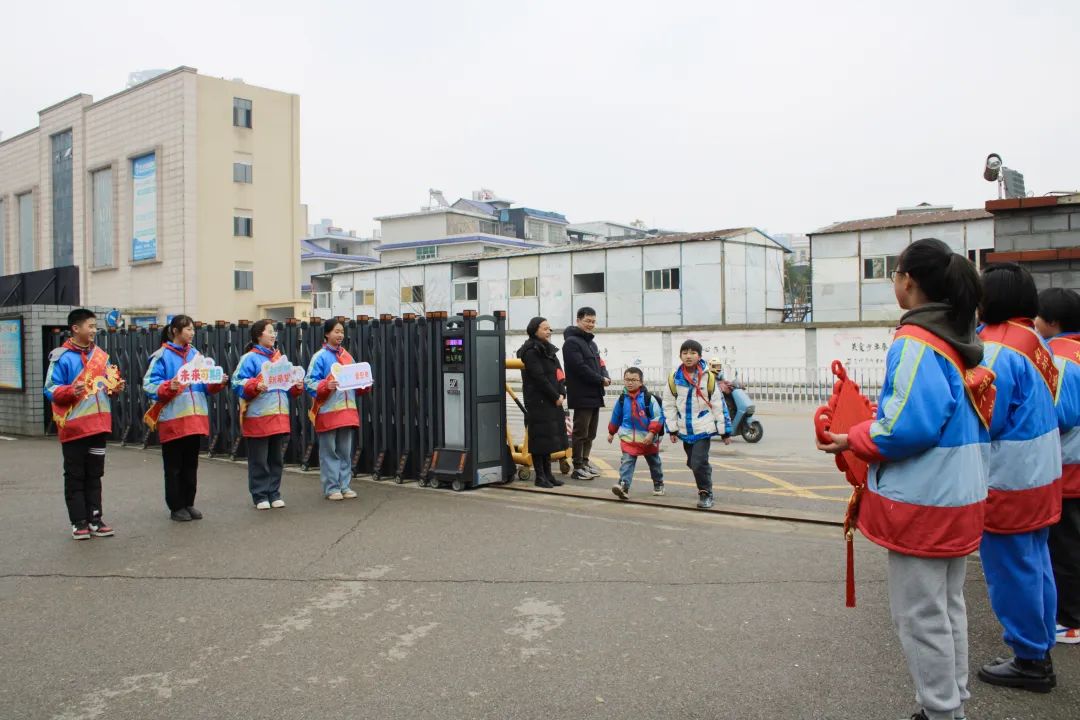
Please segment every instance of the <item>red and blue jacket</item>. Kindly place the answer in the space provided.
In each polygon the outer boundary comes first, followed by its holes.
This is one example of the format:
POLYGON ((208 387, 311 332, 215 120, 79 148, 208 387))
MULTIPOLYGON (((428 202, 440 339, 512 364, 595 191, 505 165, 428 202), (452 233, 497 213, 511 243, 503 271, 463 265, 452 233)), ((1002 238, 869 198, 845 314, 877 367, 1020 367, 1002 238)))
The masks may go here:
MULTIPOLYGON (((897 332, 886 358, 886 377, 880 394, 876 419, 853 426, 849 432, 850 448, 869 464, 868 482, 858 514, 858 528, 868 539, 884 547, 906 555, 943 558, 964 556, 978 549, 982 535, 987 492, 986 471, 989 453, 988 412, 968 382, 958 354, 945 340, 922 328, 903 325, 897 332)), ((985 384, 992 389, 992 376, 985 384)))
POLYGON ((998 534, 1017 534, 1037 530, 1059 522, 1061 510, 1061 447, 1055 400, 1058 379, 1051 352, 1028 319, 1015 319, 1004 323, 985 326, 978 331, 986 349, 982 365, 994 371, 997 397, 990 429, 991 445, 989 472, 989 488, 985 524, 986 531, 998 534))
POLYGON ((1048 344, 1054 355, 1057 368, 1059 372, 1056 409, 1061 436, 1062 468, 1061 486, 1063 498, 1080 498, 1080 333, 1064 333, 1048 340, 1048 344))
POLYGON ((314 420, 316 432, 320 433, 344 427, 359 427, 360 422, 356 395, 370 393, 371 387, 358 390, 330 390, 328 386, 331 369, 335 364, 346 365, 355 362, 350 354, 342 347, 335 348, 325 343, 322 349, 313 356, 309 365, 305 382, 307 393, 315 400, 318 407, 314 420))
POLYGON ((280 358, 281 354, 276 350, 256 345, 240 359, 231 381, 233 391, 240 399, 242 433, 244 437, 258 438, 290 433, 290 406, 289 395, 298 396, 301 390, 293 388, 287 392, 283 390, 270 390, 260 393, 257 388, 260 381, 260 373, 264 365, 280 358))
POLYGON ((52 351, 44 385, 44 394, 52 405, 57 422, 59 441, 64 443, 99 434, 109 434, 112 430, 111 405, 104 382, 101 377, 95 378, 94 392, 88 392, 80 401, 75 395, 74 384, 91 360, 104 371, 110 364, 108 354, 95 344, 83 349, 70 340, 52 351))
POLYGON ((143 389, 151 403, 164 403, 157 418, 157 432, 162 443, 193 435, 210 435, 207 395, 219 393, 224 388, 224 384, 195 384, 183 385, 175 391, 170 388, 170 383, 178 374, 181 367, 201 355, 195 347, 178 345, 168 341, 150 356, 148 368, 143 381, 143 389))
POLYGON ((614 406, 608 426, 609 436, 618 433, 622 452, 636 456, 657 454, 665 423, 664 413, 660 402, 656 397, 646 393, 643 388, 633 392, 625 392, 619 396, 614 406), (654 436, 651 443, 646 444, 645 439, 650 432, 654 436), (649 400, 649 408, 645 404, 646 395, 649 400))

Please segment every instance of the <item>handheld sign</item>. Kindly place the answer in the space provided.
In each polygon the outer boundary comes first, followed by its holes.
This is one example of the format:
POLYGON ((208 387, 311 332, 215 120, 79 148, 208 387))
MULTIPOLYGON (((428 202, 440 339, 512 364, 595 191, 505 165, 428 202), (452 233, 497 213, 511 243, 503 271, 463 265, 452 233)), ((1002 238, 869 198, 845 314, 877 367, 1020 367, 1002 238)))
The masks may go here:
POLYGON ((374 385, 370 364, 365 362, 351 364, 343 365, 335 363, 331 369, 331 375, 339 382, 339 389, 344 390, 362 389, 374 385))
POLYGON ((176 378, 181 385, 198 384, 222 384, 224 375, 223 368, 216 365, 214 360, 197 354, 192 360, 181 367, 178 372, 176 378))
POLYGON ((283 354, 278 361, 264 364, 261 371, 262 378, 269 390, 288 390, 299 381, 304 380, 305 372, 303 368, 295 366, 283 354))

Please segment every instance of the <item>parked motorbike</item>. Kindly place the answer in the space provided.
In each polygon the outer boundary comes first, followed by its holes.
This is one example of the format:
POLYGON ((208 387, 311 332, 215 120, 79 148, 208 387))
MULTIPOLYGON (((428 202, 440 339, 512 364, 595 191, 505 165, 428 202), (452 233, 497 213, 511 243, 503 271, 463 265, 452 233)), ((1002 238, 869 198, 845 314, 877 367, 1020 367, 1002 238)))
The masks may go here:
POLYGON ((764 432, 761 422, 754 418, 756 408, 751 398, 738 381, 738 373, 731 381, 724 379, 722 371, 716 378, 724 397, 732 423, 733 434, 742 436, 747 443, 757 443, 762 439, 764 432))

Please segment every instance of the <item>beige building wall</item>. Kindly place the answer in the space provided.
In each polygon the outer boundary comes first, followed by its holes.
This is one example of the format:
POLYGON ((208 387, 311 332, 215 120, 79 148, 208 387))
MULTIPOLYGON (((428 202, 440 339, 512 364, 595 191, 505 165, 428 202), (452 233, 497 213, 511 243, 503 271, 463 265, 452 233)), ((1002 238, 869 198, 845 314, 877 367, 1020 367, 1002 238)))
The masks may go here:
POLYGON ((448 213, 444 211, 433 211, 433 212, 386 219, 376 218, 380 221, 382 242, 389 244, 393 243, 435 239, 448 235, 448 213))
POLYGON ((299 197, 299 98, 295 95, 198 75, 193 68, 182 67, 94 103, 89 95, 78 95, 39 112, 39 127, 0 143, 0 199, 4 204, 4 269, 7 274, 19 272, 19 195, 32 191, 34 203, 35 271, 53 267, 51 156, 51 135, 71 128, 73 136, 73 256, 80 269, 81 302, 87 305, 121 308, 129 317, 186 313, 203 320, 293 316, 305 312, 308 304, 301 300, 298 239, 305 235, 305 219, 299 197), (150 152, 156 153, 157 257, 135 263, 132 256, 133 210, 132 160, 150 152), (92 174, 106 167, 112 170, 112 262, 94 267, 92 174), (233 97, 253 101, 253 128, 233 128, 233 97), (235 291, 233 272, 240 265, 254 271, 254 290, 235 291), (233 238, 233 214, 253 217, 254 237, 233 238), (253 184, 233 182, 233 162, 241 159, 253 164, 253 184))

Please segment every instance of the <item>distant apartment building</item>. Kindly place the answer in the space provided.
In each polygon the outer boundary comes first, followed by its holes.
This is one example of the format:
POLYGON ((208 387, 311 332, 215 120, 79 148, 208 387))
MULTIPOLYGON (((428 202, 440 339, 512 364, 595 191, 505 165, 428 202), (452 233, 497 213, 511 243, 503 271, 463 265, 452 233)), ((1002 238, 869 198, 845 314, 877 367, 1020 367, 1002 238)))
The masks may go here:
POLYGON ((179 67, 97 101, 81 93, 40 111, 38 127, 0 142, 0 274, 24 273, 63 266, 78 266, 82 304, 120 309, 130 322, 164 322, 169 315, 184 313, 201 320, 299 316, 310 306, 301 296, 301 260, 295 248, 305 229, 300 200, 299 137, 299 96, 199 74, 191 67, 179 67))
POLYGON ((308 228, 308 235, 300 240, 301 278, 302 276, 301 295, 306 300, 311 302, 311 277, 343 266, 375 264, 379 262, 378 240, 374 238, 364 238, 357 235, 355 231, 346 231, 334 225, 332 219, 322 219, 321 222, 308 228))

